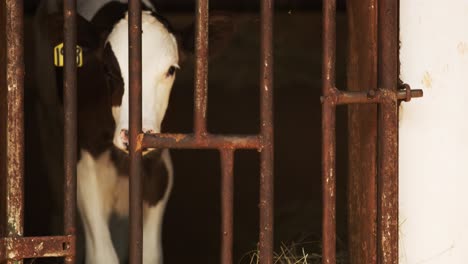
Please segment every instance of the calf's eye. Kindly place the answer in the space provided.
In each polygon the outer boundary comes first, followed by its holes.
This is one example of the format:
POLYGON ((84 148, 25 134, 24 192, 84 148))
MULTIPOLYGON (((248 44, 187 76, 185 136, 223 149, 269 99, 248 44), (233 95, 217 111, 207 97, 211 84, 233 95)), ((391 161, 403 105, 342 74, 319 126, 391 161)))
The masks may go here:
POLYGON ((176 71, 176 67, 175 66, 171 66, 168 70, 167 72, 167 76, 169 77, 174 75, 176 71))

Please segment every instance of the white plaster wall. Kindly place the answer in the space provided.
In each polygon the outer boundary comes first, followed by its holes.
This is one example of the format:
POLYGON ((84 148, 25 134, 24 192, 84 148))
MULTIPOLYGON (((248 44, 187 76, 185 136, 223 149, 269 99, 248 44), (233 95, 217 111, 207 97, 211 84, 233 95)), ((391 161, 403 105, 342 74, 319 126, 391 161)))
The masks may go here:
POLYGON ((417 264, 459 264, 468 263, 468 0, 400 0, 401 79, 415 88, 424 90, 424 98, 414 100, 409 103, 403 103, 400 118, 400 165, 399 169, 400 181, 400 263, 417 264))

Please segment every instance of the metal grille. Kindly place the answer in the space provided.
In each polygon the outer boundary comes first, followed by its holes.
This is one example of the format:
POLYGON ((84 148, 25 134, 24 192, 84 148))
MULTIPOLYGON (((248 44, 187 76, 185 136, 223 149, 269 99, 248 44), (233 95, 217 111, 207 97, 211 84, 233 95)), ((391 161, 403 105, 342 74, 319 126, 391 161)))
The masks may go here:
MULTIPOLYGON (((142 179, 141 175, 142 159, 142 148, 153 148, 218 149, 221 155, 222 171, 222 263, 232 263, 233 237, 233 173, 234 151, 238 149, 257 149, 261 154, 260 197, 259 255, 261 263, 273 263, 273 69, 272 39, 273 25, 273 0, 261 0, 261 72, 260 76, 261 106, 261 115, 260 134, 247 136, 225 135, 213 135, 208 132, 206 126, 208 66, 208 26, 209 12, 208 0, 198 0, 196 14, 196 55, 194 127, 194 134, 156 134, 150 135, 142 133, 141 32, 141 0, 129 0, 130 78, 130 241, 130 264, 142 263, 142 179)), ((64 159, 65 171, 64 236, 52 237, 23 237, 23 157, 23 92, 24 88, 23 39, 23 4, 21 0, 6 0, 3 6, 6 16, 6 50, 7 94, 5 98, 7 105, 8 120, 1 124, 9 124, 6 133, 6 153, 8 168, 4 181, 5 195, 5 215, 2 215, 2 222, 7 218, 6 230, 1 230, 0 250, 0 263, 21 263, 25 258, 64 257, 66 263, 75 263, 76 168, 77 156, 76 133, 77 129, 76 74, 75 53, 76 39, 76 0, 64 0, 65 67, 64 72, 65 155, 64 159)))
POLYGON ((398 100, 410 101, 412 97, 422 97, 422 90, 411 90, 407 84, 404 89, 398 89, 398 0, 377 0, 378 12, 378 89, 369 88, 364 91, 343 91, 336 88, 335 83, 336 37, 336 0, 323 0, 323 44, 324 48, 322 69, 323 73, 322 122, 322 170, 323 198, 323 217, 322 228, 323 250, 322 263, 336 263, 336 166, 335 117, 337 105, 376 103, 379 107, 378 138, 378 162, 377 201, 374 209, 377 213, 377 252, 369 254, 375 254, 376 263, 398 263, 398 120, 398 100))
MULTIPOLYGON (((196 55, 194 127, 194 134, 143 134, 141 120, 141 4, 139 0, 131 0, 129 5, 130 67, 130 228, 130 264, 142 263, 142 198, 141 185, 142 149, 151 148, 218 149, 221 155, 222 175, 222 230, 221 263, 232 263, 233 235, 233 175, 234 153, 236 149, 256 149, 261 152, 259 248, 260 254, 260 263, 273 263, 273 58, 272 50, 273 28, 273 0, 261 0, 261 72, 260 76, 261 106, 260 134, 247 136, 210 134, 206 127, 208 64, 208 0, 198 0, 196 14, 196 55)), ((23 4, 21 0, 6 0, 0 6, 0 23, 5 25, 5 33, 0 36, 0 45, 6 64, 0 66, 6 77, 0 76, 2 87, 0 97, 0 111, 7 114, 0 121, 1 159, 7 163, 1 164, 0 179, 1 196, 0 215, 0 263, 21 263, 24 258, 63 257, 67 263, 75 263, 76 167, 76 128, 76 68, 74 57, 76 42, 76 0, 64 0, 65 66, 64 72, 65 132, 65 182, 64 235, 52 237, 23 237, 23 190, 24 160, 23 108, 24 74, 23 51, 23 4)), ((323 154, 323 263, 336 263, 336 205, 335 159, 336 155, 335 132, 335 113, 337 105, 372 103, 379 105, 378 161, 377 220, 377 263, 398 263, 398 152, 398 101, 422 96, 422 90, 397 89, 398 60, 398 0, 378 0, 378 89, 356 92, 338 90, 335 85, 336 0, 323 0, 324 25, 323 84, 322 148, 323 154)))

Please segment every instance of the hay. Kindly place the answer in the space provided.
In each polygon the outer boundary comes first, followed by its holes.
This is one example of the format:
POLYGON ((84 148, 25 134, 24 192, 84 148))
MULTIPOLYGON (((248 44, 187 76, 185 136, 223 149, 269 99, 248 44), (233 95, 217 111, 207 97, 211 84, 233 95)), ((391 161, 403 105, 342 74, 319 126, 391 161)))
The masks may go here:
MULTIPOLYGON (((297 243, 293 242, 289 244, 282 243, 278 251, 274 253, 273 264, 320 264, 322 260, 322 255, 311 251, 320 251, 320 241, 313 241, 309 242, 297 243)), ((249 252, 244 255, 239 262, 239 264, 259 264, 259 253, 258 249, 249 252)), ((343 264, 347 263, 347 254, 343 251, 339 251, 337 254, 337 258, 336 260, 338 264, 343 264)))

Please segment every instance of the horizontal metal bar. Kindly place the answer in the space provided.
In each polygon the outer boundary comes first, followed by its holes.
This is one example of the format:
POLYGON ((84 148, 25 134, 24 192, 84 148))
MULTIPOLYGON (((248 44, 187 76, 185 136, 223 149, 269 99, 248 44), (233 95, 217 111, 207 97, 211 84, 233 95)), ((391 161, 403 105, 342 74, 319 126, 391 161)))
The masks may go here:
POLYGON ((70 235, 71 236, 61 236, 39 237, 18 237, 0 238, 0 262, 4 260, 18 260, 31 258, 62 257, 73 256, 75 251, 75 241, 74 237, 70 235))
MULTIPOLYGON (((342 91, 338 89, 333 88, 331 93, 327 96, 322 96, 320 101, 328 100, 332 100, 333 103, 337 105, 356 104, 381 103, 385 100, 391 98, 395 96, 393 92, 387 89, 381 89, 365 91, 342 91)), ((423 90, 418 89, 412 90, 404 89, 406 90, 400 90, 396 92, 396 100, 402 100, 409 101, 413 98, 418 98, 423 96, 423 90)))
POLYGON ((164 148, 187 149, 255 149, 262 150, 262 141, 260 136, 256 135, 215 135, 209 134, 202 137, 197 137, 192 134, 140 134, 139 139, 143 148, 164 148))

